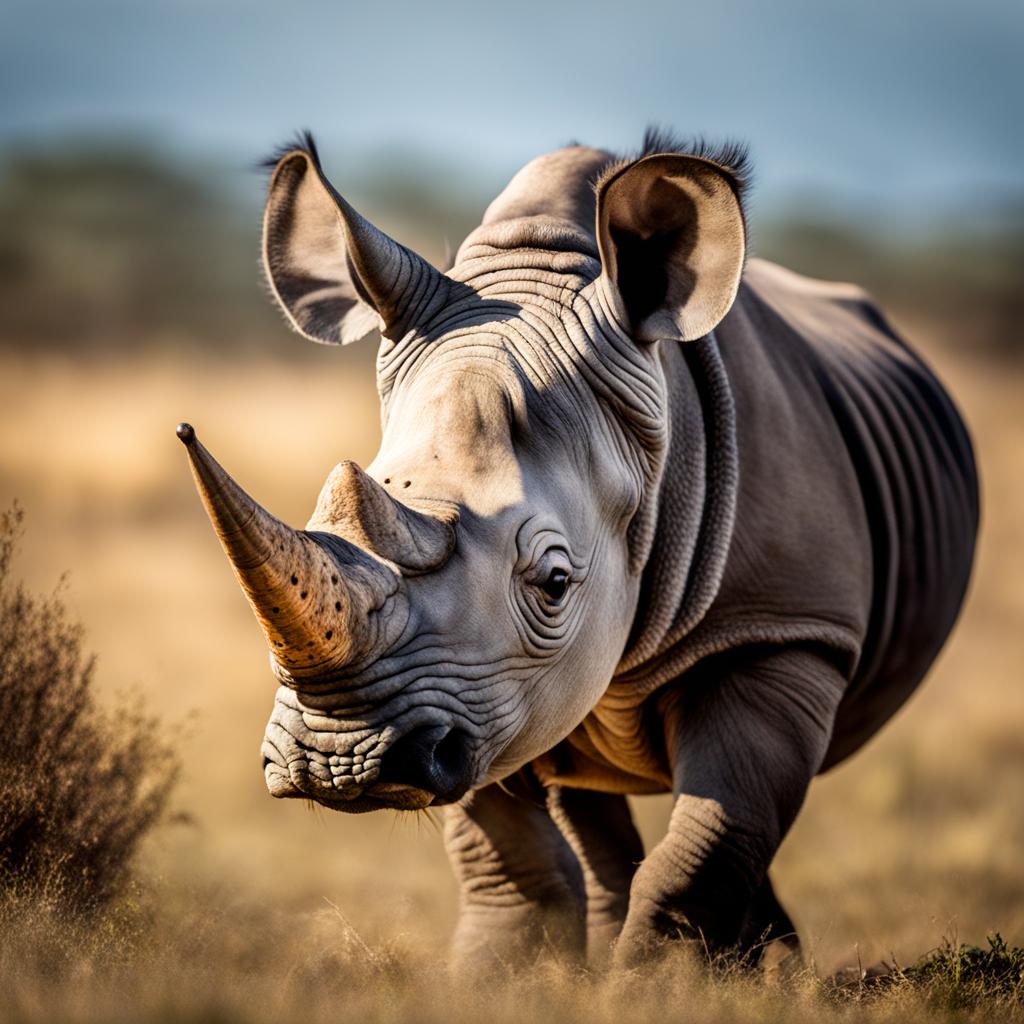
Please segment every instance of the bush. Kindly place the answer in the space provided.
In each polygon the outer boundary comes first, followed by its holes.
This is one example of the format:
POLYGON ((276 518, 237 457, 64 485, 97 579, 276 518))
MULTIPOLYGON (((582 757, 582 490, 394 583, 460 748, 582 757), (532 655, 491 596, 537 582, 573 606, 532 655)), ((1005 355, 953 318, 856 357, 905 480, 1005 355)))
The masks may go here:
POLYGON ((83 651, 83 628, 70 620, 58 592, 40 599, 10 578, 12 558, 21 532, 22 512, 16 507, 0 516, 0 891, 7 897, 25 897, 75 912, 94 911, 119 892, 127 880, 130 862, 140 840, 161 817, 177 775, 177 761, 167 741, 159 735, 156 721, 127 706, 108 711, 97 707, 91 687, 96 659, 83 651))

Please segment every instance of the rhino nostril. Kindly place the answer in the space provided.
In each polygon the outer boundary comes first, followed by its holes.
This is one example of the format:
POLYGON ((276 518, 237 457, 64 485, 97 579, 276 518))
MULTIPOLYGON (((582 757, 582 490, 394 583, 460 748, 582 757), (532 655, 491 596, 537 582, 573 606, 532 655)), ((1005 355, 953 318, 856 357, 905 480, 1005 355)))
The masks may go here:
POLYGON ((436 768, 445 773, 451 775, 461 774, 468 766, 469 750, 469 736, 460 729, 450 729, 436 746, 433 753, 436 768))
POLYGON ((409 785, 431 792, 444 801, 453 801, 462 796, 469 784, 468 775, 471 761, 470 738, 463 730, 442 726, 424 726, 399 739, 384 755, 379 781, 409 785))

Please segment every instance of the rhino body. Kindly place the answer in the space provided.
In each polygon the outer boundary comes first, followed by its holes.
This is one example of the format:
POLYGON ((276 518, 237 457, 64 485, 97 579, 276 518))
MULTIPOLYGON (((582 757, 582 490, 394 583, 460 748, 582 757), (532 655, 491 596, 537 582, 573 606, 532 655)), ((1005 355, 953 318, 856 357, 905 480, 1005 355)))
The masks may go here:
POLYGON ((740 154, 688 149, 652 135, 637 159, 619 161, 603 151, 571 146, 530 163, 497 199, 444 275, 369 225, 329 186, 310 141, 276 159, 266 219, 265 258, 272 287, 293 324, 308 337, 341 344, 381 328, 378 376, 385 425, 381 451, 366 472, 345 462, 330 475, 307 531, 291 531, 249 500, 186 429, 182 430, 207 507, 270 642, 279 692, 264 746, 266 779, 273 795, 308 797, 345 811, 446 804, 446 842, 463 897, 455 953, 472 965, 554 944, 570 955, 635 963, 672 938, 759 959, 766 948, 796 951, 794 928, 773 894, 767 870, 815 775, 856 751, 901 705, 921 680, 952 628, 968 582, 979 510, 969 436, 945 391, 859 288, 816 282, 746 256, 740 154), (645 858, 625 795, 670 791, 676 799, 668 832, 645 858))

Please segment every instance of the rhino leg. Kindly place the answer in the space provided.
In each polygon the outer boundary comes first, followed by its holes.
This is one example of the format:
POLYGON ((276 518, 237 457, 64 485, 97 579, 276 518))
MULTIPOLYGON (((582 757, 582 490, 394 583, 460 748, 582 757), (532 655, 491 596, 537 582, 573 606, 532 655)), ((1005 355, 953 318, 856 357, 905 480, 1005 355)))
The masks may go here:
POLYGON ((701 953, 735 952, 752 939, 744 925, 762 915, 770 919, 773 899, 764 888, 769 864, 801 805, 808 786, 823 760, 844 682, 836 667, 810 650, 785 647, 741 661, 735 656, 705 666, 700 675, 666 694, 659 703, 672 762, 676 800, 667 834, 650 853, 634 875, 627 919, 616 948, 616 962, 632 966, 657 952, 666 939, 682 939, 701 953))
POLYGON ((770 878, 766 875, 752 900, 748 914, 740 932, 738 947, 744 962, 751 967, 760 967, 768 978, 782 979, 801 967, 801 945, 794 924, 777 898, 770 878))
POLYGON ((453 944, 455 966, 475 972, 499 965, 512 969, 546 949, 582 962, 586 940, 586 904, 582 871, 571 848, 541 801, 513 795, 493 784, 474 792, 465 801, 446 810, 445 845, 460 888, 460 913, 453 944))
POLYGON ((601 967, 610 959, 612 944, 621 930, 628 910, 630 885, 637 866, 643 859, 643 845, 634 825, 627 800, 623 795, 557 787, 550 790, 549 805, 551 814, 574 850, 583 872, 586 893, 587 947, 590 966, 601 967))

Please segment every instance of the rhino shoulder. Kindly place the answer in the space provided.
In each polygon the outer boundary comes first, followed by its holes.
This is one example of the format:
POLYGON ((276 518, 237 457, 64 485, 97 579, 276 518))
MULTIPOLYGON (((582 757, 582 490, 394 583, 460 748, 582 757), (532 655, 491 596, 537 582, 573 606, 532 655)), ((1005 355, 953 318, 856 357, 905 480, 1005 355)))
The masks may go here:
POLYGON ((744 277, 745 284, 762 300, 771 306, 787 320, 805 326, 815 333, 825 327, 830 314, 837 318, 853 316, 877 325, 883 320, 881 309, 871 294, 861 286, 850 282, 837 282, 809 277, 761 258, 753 258, 748 261, 744 277))
POLYGON ((751 260, 736 307, 716 333, 734 400, 739 471, 734 530, 718 595, 703 624, 704 632, 722 628, 731 636, 737 622, 746 623, 745 642, 756 641, 759 627, 765 641, 794 629, 809 640, 825 630, 838 637, 845 665, 855 664, 869 619, 872 589, 871 542, 857 470, 822 383, 844 361, 871 349, 879 332, 867 311, 873 304, 866 292, 856 286, 815 281, 762 260, 751 260))

